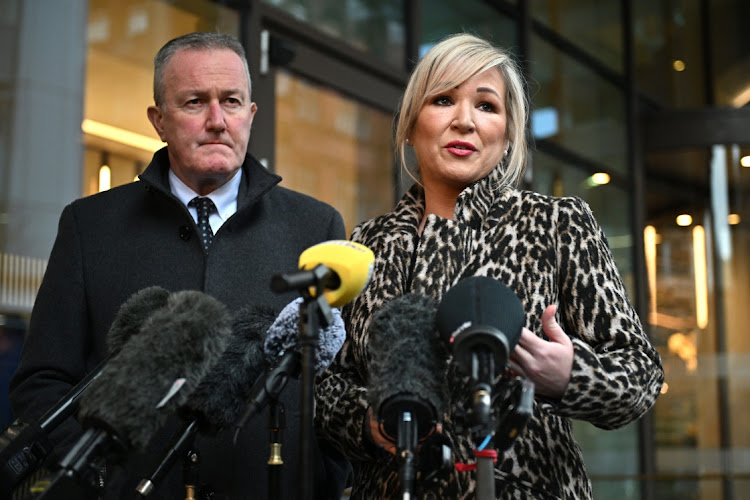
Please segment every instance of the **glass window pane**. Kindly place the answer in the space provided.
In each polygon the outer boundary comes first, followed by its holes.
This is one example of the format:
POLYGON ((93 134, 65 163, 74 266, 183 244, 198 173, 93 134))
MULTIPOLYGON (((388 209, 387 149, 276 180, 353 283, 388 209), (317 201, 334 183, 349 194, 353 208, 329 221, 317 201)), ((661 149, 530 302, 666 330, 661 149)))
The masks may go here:
POLYGON ((702 19, 699 2, 692 0, 636 0, 633 7, 634 13, 634 31, 635 73, 638 87, 652 97, 667 106, 676 107, 697 107, 705 104, 704 69, 701 29, 702 19))
POLYGON ((622 74, 624 59, 622 23, 620 7, 620 2, 595 0, 536 0, 530 3, 534 18, 597 59, 605 65, 622 74))
POLYGON ((557 50, 536 35, 532 39, 532 53, 530 95, 534 106, 531 118, 532 133, 536 139, 546 139, 619 172, 626 172, 626 151, 625 96, 624 92, 581 64, 557 50))
POLYGON ((276 70, 276 172, 283 177, 282 186, 308 194, 332 205, 342 213, 348 235, 357 223, 389 211, 394 205, 394 165, 391 134, 392 126, 392 115, 354 101, 333 90, 319 86, 283 70, 276 70))
POLYGON ((296 18, 309 24, 329 35, 340 38, 358 49, 369 53, 398 68, 403 68, 405 60, 405 29, 403 16, 404 12, 403 0, 274 0, 263 0, 264 2, 284 10, 296 18))
POLYGON ((647 225, 644 235, 650 297, 649 323, 665 369, 666 385, 654 408, 657 473, 678 476, 676 480, 659 482, 659 498, 740 498, 741 490, 735 489, 735 497, 725 490, 726 483, 713 478, 732 474, 738 477, 746 477, 750 471, 746 457, 750 444, 750 435, 742 417, 749 409, 750 393, 746 368, 750 347, 747 332, 747 304, 750 299, 750 233, 748 229, 750 178, 740 164, 740 157, 748 152, 736 146, 719 145, 707 150, 702 149, 647 155, 647 168, 652 180, 648 184, 647 225))
POLYGON ((715 105, 741 107, 750 104, 750 82, 748 78, 750 74, 750 39, 747 35, 747 21, 750 17, 750 3, 745 0, 714 0, 707 3, 710 10, 709 18, 711 23, 711 62, 710 69, 715 91, 715 105))
POLYGON ((434 0, 428 4, 422 3, 420 24, 422 31, 420 41, 420 58, 433 45, 450 34, 466 31, 485 38, 495 44, 512 51, 517 46, 516 35, 516 27, 512 20, 501 14, 487 2, 478 0, 466 0, 459 2, 448 0, 434 0))

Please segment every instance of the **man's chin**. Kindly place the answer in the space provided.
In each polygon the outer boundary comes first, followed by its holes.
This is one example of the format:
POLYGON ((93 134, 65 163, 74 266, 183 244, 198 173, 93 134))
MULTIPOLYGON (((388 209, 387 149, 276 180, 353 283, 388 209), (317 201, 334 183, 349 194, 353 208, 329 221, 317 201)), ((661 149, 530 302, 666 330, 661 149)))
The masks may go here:
POLYGON ((237 171, 240 167, 243 160, 237 158, 234 154, 230 155, 222 154, 212 154, 201 157, 198 162, 201 170, 207 173, 213 172, 218 175, 225 174, 231 174, 237 171))

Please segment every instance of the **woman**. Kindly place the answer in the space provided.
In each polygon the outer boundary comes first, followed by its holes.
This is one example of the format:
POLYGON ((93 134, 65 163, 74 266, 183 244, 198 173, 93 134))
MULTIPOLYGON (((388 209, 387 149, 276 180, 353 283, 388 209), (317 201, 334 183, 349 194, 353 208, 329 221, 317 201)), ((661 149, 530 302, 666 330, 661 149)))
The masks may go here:
MULTIPOLYGON (((516 189, 528 158, 525 137, 527 106, 520 73, 507 53, 474 36, 459 33, 435 45, 416 66, 403 97, 396 137, 398 154, 405 165, 405 147, 412 147, 418 162, 417 181, 392 212, 358 225, 351 238, 371 248, 376 256, 372 280, 360 296, 343 310, 349 337, 332 367, 319 378, 316 391, 318 428, 353 462, 354 470, 352 498, 392 498, 400 493, 399 474, 392 443, 380 432, 368 402, 367 385, 369 380, 368 327, 373 314, 388 301, 411 292, 440 299, 460 278, 485 275, 503 282, 521 299, 525 312, 525 328, 510 360, 510 371, 535 383, 536 391, 532 417, 508 450, 500 452, 495 468, 497 498, 591 498, 592 490, 580 450, 571 431, 571 418, 584 420, 604 429, 616 428, 638 419, 654 404, 664 378, 660 358, 648 340, 630 303, 605 239, 588 206, 578 198, 555 198, 516 189)), ((472 462, 476 442, 454 425, 471 388, 448 361, 446 378, 450 397, 442 422, 442 435, 450 445, 454 462, 472 462)), ((475 472, 456 469, 441 475, 436 483, 417 480, 420 497, 463 498, 475 495, 475 472)), ((497 412, 507 411, 508 399, 496 398, 497 412)))

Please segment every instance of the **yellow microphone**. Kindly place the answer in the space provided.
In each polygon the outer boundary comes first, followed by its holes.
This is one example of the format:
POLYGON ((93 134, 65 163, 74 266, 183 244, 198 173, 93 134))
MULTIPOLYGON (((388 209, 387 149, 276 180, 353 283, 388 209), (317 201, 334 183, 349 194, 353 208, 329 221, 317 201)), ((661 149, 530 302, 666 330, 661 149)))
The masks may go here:
POLYGON ((369 248, 361 244, 346 240, 330 240, 313 246, 305 250, 299 257, 299 267, 301 271, 285 274, 277 275, 272 278, 271 285, 272 290, 278 293, 284 292, 291 289, 308 288, 310 294, 314 297, 318 287, 325 289, 323 296, 331 307, 339 307, 354 299, 367 285, 371 277, 374 260, 374 254, 369 248))

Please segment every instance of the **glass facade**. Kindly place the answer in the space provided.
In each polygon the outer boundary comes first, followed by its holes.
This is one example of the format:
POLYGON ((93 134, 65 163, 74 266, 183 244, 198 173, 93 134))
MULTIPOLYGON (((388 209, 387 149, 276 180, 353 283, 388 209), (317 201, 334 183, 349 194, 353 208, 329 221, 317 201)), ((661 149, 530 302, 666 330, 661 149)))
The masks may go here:
POLYGON ((619 2, 592 0, 536 0, 529 3, 533 18, 546 28, 550 29, 582 51, 617 73, 624 73, 624 50, 621 6, 619 2))
MULTIPOLYGON (((653 119, 686 110, 747 110, 750 99, 750 44, 744 23, 750 16, 750 3, 740 0, 525 0, 319 1, 103 0, 7 0, 0 4, 0 38, 5 49, 0 57, 0 380, 5 386, 16 365, 25 327, 55 234, 60 210, 73 199, 134 180, 161 145, 145 116, 150 103, 153 53, 169 38, 200 29, 239 35, 247 47, 259 108, 250 142, 272 136, 269 167, 283 176, 283 184, 331 203, 343 214, 349 232, 356 223, 390 209, 401 190, 391 145, 395 103, 389 96, 402 90, 412 64, 435 42, 456 31, 471 31, 509 49, 525 69, 532 109, 531 126, 532 149, 526 188, 557 196, 579 196, 589 204, 606 235, 629 293, 662 357, 667 381, 654 409, 642 420, 615 431, 603 431, 583 422, 574 424, 598 498, 639 499, 742 499, 750 476, 750 434, 743 420, 749 405, 747 306, 750 299, 750 141, 680 142, 672 130, 649 127, 653 119), (299 31, 293 65, 272 61, 262 70, 262 32, 268 30, 286 40, 299 31), (320 68, 335 68, 335 74, 314 73, 320 68), (363 92, 363 80, 377 83, 363 92)), ((4 390, 0 396, 0 424, 8 425, 11 417, 4 390)))
POLYGON ((370 54, 396 67, 403 67, 405 59, 405 43, 404 0, 262 0, 267 4, 283 10, 298 20, 315 27, 320 32, 337 38, 357 49, 370 54))
POLYGON ((392 197, 383 195, 394 192, 393 157, 391 134, 392 115, 354 101, 339 93, 280 70, 276 75, 276 172, 283 177, 282 186, 312 195, 334 206, 343 215, 348 235, 357 223, 388 211, 393 205, 392 197))
POLYGON ((558 50, 551 44, 536 36, 532 36, 531 52, 532 52, 530 93, 534 109, 532 116, 532 132, 535 138, 547 140, 576 153, 603 166, 608 173, 615 171, 624 173, 627 168, 626 155, 625 92, 576 59, 558 50))
POLYGON ((444 37, 456 32, 465 31, 481 36, 500 46, 510 49, 513 54, 516 48, 516 25, 509 17, 481 0, 466 0, 459 2, 448 0, 437 0, 429 3, 428 8, 423 8, 420 12, 421 33, 419 39, 419 56, 423 55, 429 48, 444 37))

